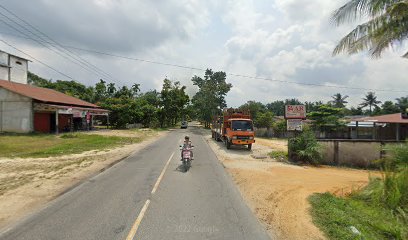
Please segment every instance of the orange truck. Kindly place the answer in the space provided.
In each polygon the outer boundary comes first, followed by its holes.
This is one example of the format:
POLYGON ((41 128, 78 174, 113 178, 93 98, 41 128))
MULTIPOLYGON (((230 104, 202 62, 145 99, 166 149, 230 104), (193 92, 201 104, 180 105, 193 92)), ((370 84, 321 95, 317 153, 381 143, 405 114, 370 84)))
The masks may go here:
POLYGON ((223 141, 228 149, 233 145, 247 145, 249 150, 251 150, 252 144, 256 142, 254 138, 255 136, 254 132, 253 123, 249 111, 245 111, 231 108, 229 109, 224 109, 222 116, 216 116, 213 121, 211 130, 212 132, 212 138, 218 141, 223 141))

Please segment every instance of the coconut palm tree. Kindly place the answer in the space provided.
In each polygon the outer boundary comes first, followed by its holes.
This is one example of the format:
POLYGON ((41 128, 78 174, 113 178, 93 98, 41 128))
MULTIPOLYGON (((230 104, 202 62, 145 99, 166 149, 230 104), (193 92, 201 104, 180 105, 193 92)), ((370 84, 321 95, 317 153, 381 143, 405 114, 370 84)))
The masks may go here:
POLYGON ((335 107, 338 108, 344 108, 345 106, 345 104, 349 103, 345 100, 350 96, 347 95, 343 96, 339 93, 338 93, 332 96, 332 98, 333 100, 329 102, 335 107))
POLYGON ((382 102, 377 100, 377 97, 374 92, 368 92, 363 99, 364 100, 363 103, 360 104, 361 107, 365 107, 369 106, 369 110, 370 116, 372 113, 372 107, 378 107, 378 103, 379 104, 382 102))
MULTIPOLYGON (((403 41, 407 39, 408 35, 408 0, 351 0, 333 13, 332 18, 337 25, 361 19, 368 18, 368 21, 358 26, 342 39, 335 48, 333 54, 336 55, 342 52, 346 52, 350 55, 364 50, 368 50, 372 56, 376 58, 380 57, 384 50, 390 47, 397 46, 401 46, 403 41)), ((402 56, 408 58, 408 52, 402 56)))

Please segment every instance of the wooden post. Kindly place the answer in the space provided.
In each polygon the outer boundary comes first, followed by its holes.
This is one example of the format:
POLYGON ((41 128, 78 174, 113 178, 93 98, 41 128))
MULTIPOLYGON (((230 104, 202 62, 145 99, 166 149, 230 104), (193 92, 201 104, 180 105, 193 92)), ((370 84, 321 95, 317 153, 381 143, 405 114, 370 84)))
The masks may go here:
POLYGON ((400 124, 398 123, 396 123, 396 140, 399 141, 400 141, 400 124))
POLYGON ((55 132, 57 135, 59 132, 59 123, 58 119, 59 121, 58 117, 59 119, 58 108, 55 113, 55 129, 56 127, 55 132))
POLYGON ((358 121, 356 121, 356 139, 359 139, 359 135, 358 130, 359 126, 358 128, 358 121))
POLYGON ((373 126, 372 135, 372 139, 375 140, 376 138, 376 124, 374 121, 373 126))

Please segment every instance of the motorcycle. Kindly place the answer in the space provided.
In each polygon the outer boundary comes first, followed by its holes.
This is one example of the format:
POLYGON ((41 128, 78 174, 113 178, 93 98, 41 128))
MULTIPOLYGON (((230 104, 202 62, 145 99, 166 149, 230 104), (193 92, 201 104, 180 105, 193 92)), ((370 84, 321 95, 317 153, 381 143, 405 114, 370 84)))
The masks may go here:
POLYGON ((183 167, 185 171, 189 171, 187 170, 191 167, 192 155, 192 151, 194 148, 194 146, 187 144, 183 144, 185 145, 180 145, 181 155, 182 159, 181 159, 183 167))

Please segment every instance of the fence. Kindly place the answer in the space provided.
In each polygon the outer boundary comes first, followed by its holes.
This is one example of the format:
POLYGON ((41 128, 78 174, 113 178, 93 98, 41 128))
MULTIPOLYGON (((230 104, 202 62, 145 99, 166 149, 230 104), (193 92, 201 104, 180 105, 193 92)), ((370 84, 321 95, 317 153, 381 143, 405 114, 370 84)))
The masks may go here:
POLYGON ((385 156, 384 146, 387 144, 398 143, 395 141, 386 141, 364 140, 337 139, 331 140, 323 140, 318 140, 321 145, 323 149, 323 160, 322 164, 334 165, 339 166, 345 166, 365 168, 371 168, 376 166, 375 161, 380 159, 385 156))

